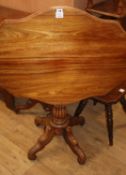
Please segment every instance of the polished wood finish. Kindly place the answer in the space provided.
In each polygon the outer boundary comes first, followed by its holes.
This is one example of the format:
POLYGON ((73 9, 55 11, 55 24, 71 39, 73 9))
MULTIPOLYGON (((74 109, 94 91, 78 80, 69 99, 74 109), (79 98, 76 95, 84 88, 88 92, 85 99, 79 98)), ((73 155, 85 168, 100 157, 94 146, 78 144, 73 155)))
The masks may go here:
POLYGON ((126 52, 125 48, 126 42, 126 33, 122 31, 119 25, 115 22, 109 21, 105 22, 94 17, 84 12, 69 8, 65 10, 65 18, 57 20, 54 16, 56 11, 54 9, 43 15, 38 15, 33 18, 33 14, 31 19, 27 18, 25 22, 19 22, 23 20, 18 20, 18 23, 14 22, 4 25, 2 25, 0 30, 1 34, 0 40, 2 44, 0 46, 0 62, 1 66, 0 73, 0 86, 3 87, 16 96, 22 96, 54 104, 66 104, 77 101, 90 96, 103 95, 120 83, 126 80, 125 74, 126 72, 126 64, 125 66, 126 52), (116 32, 116 36, 112 34, 116 32), (114 44, 118 41, 118 45, 114 44), (23 83, 25 79, 27 83, 23 83), (73 86, 71 90, 71 82, 73 86), (91 88, 93 87, 99 87, 97 88, 91 88))
MULTIPOLYGON (((99 96, 91 98, 94 102, 94 106, 95 104, 96 106, 97 102, 104 104, 105 108, 106 118, 106 122, 108 133, 109 141, 109 145, 112 146, 113 144, 113 114, 112 105, 117 103, 120 102, 124 111, 126 112, 126 101, 125 97, 126 91, 126 84, 124 83, 110 91, 109 93, 103 96, 99 96)), ((88 101, 89 100, 81 100, 75 112, 74 116, 76 117, 80 115, 84 109, 88 101)))
POLYGON ((64 19, 56 19, 55 14, 56 8, 52 8, 47 12, 43 14, 39 12, 18 20, 4 20, 1 22, 0 33, 0 55, 0 87, 4 89, 15 96, 24 97, 53 105, 50 121, 45 127, 45 131, 43 137, 40 138, 37 143, 30 151, 28 155, 30 159, 34 159, 36 157, 36 153, 42 149, 47 144, 52 140, 52 131, 56 134, 61 134, 64 136, 65 140, 78 157, 78 162, 82 164, 85 162, 85 154, 81 150, 77 141, 74 142, 71 126, 77 123, 81 123, 83 120, 75 121, 71 124, 71 117, 67 113, 65 109, 67 104, 86 98, 93 96, 105 94, 114 87, 121 83, 126 81, 126 76, 122 76, 126 74, 126 51, 125 47, 126 43, 126 34, 120 27, 118 23, 110 21, 103 21, 83 11, 68 7, 64 7, 64 19))
MULTIPOLYGON (((42 107, 47 111, 49 111, 51 108, 52 107, 48 104, 47 104, 40 102, 34 100, 28 99, 25 105, 18 105, 17 107, 14 96, 11 94, 10 94, 5 90, 1 88, 0 91, 1 96, 0 97, 1 97, 4 102, 5 100, 5 102, 7 106, 8 107, 18 113, 20 112, 20 110, 28 109, 32 107, 38 103, 41 103, 42 107)), ((9 8, 2 6, 0 6, 0 18, 1 22, 3 20, 14 19, 21 18, 30 14, 30 13, 17 10, 9 8)))

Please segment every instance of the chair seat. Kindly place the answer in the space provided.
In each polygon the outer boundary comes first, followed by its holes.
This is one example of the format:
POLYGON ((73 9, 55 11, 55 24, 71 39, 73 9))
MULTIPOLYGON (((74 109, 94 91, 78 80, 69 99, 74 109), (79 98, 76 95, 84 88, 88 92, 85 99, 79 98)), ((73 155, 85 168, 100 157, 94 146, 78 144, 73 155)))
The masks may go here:
POLYGON ((93 97, 93 99, 100 102, 104 104, 113 104, 118 102, 126 93, 126 83, 124 83, 122 84, 117 87, 113 89, 107 94, 103 96, 99 96, 93 97))
MULTIPOLYGON (((126 102, 125 98, 126 90, 126 83, 124 83, 122 84, 117 87, 113 89, 107 94, 103 96, 99 96, 91 98, 92 99, 94 100, 94 104, 98 103, 97 102, 101 103, 105 105, 106 121, 108 133, 109 143, 110 146, 114 145, 113 144, 113 114, 112 105, 118 102, 120 102, 124 111, 126 112, 126 102)), ((86 98, 85 100, 81 100, 74 114, 74 117, 78 117, 81 113, 85 107, 88 101, 86 98)))

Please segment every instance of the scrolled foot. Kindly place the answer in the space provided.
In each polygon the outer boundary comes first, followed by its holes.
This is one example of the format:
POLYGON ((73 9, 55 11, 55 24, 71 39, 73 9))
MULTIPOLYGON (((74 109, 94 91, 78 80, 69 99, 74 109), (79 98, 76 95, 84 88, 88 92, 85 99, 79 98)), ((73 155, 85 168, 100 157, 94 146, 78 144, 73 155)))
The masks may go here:
POLYGON ((79 164, 81 164, 81 165, 85 164, 86 160, 86 158, 84 157, 80 158, 82 157, 78 157, 78 159, 77 159, 79 164))
POLYGON ((35 160, 37 158, 36 154, 44 148, 52 139, 54 135, 54 131, 53 128, 52 128, 49 126, 47 126, 44 131, 44 134, 41 136, 40 137, 35 145, 29 150, 28 154, 28 158, 31 160, 35 160))
POLYGON ((64 129, 64 138, 66 142, 70 147, 72 151, 76 154, 78 158, 77 159, 79 163, 80 164, 84 164, 86 160, 86 157, 83 151, 80 147, 77 141, 73 135, 71 127, 66 127, 68 128, 64 129))
POLYGON ((32 160, 36 160, 37 156, 30 151, 28 153, 28 159, 32 160))

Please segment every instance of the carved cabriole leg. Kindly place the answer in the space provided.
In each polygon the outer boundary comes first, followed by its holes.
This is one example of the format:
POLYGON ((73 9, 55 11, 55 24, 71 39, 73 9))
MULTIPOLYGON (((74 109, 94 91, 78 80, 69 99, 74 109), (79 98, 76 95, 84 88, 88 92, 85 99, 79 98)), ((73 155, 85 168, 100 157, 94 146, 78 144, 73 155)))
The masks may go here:
POLYGON ((113 144, 113 116, 112 105, 110 104, 106 104, 105 107, 106 115, 107 125, 108 133, 109 141, 109 145, 112 146, 113 144))
POLYGON ((31 160, 35 160, 37 158, 36 153, 37 153, 43 149, 52 139, 54 135, 54 129, 52 127, 48 126, 46 126, 44 130, 44 134, 41 136, 40 137, 37 142, 30 150, 28 154, 28 158, 31 160))
POLYGON ((64 129, 64 134, 63 135, 66 142, 70 147, 72 151, 76 154, 78 158, 78 161, 80 164, 84 164, 86 160, 86 157, 83 151, 80 147, 77 141, 73 135, 72 130, 72 128, 68 126, 68 127, 64 129))
POLYGON ((61 105, 56 105, 58 106, 53 106, 53 108, 51 114, 49 115, 52 115, 47 117, 47 118, 39 118, 35 120, 35 124, 36 122, 37 126, 39 125, 43 125, 44 127, 44 132, 43 136, 40 137, 35 145, 30 150, 28 154, 28 158, 31 160, 35 160, 36 158, 36 154, 46 146, 52 139, 54 135, 63 135, 63 138, 64 136, 66 142, 68 143, 70 147, 77 156, 78 157, 78 161, 80 164, 84 164, 85 160, 86 160, 86 156, 85 155, 79 146, 79 145, 75 139, 72 133, 72 130, 70 124, 70 115, 67 114, 66 107, 61 105))
POLYGON ((120 99, 120 102, 122 106, 124 111, 126 112, 126 100, 124 96, 120 99))

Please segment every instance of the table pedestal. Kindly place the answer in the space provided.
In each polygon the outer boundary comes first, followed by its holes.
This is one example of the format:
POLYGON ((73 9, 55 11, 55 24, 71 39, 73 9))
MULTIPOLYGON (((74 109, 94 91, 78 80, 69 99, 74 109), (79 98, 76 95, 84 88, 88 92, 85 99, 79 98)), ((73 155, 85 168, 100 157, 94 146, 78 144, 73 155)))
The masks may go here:
POLYGON ((50 115, 46 117, 40 117, 36 118, 35 123, 38 126, 43 126, 44 128, 44 134, 38 139, 36 144, 31 148, 28 154, 28 158, 31 160, 35 160, 37 158, 36 154, 40 151, 52 140, 55 135, 62 135, 67 143, 75 154, 76 154, 78 158, 78 162, 81 164, 84 164, 86 160, 86 157, 83 151, 80 147, 78 143, 73 134, 72 130, 72 126, 77 125, 82 125, 85 123, 84 118, 80 117, 71 117, 66 111, 66 107, 61 105, 56 105, 58 106, 53 106, 53 108, 50 115))

